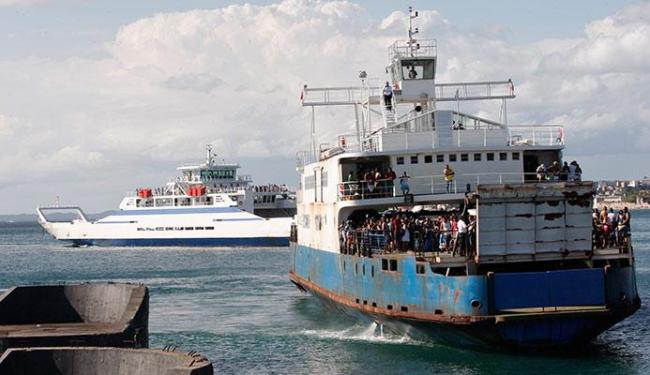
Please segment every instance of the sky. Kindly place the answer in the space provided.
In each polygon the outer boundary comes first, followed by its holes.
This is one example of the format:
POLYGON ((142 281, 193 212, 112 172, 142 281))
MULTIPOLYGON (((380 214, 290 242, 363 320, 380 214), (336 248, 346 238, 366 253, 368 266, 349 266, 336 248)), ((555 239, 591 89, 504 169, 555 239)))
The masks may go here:
MULTIPOLYGON (((242 163, 242 173, 252 174, 257 182, 293 183, 297 178, 294 166, 295 153, 309 147, 308 111, 302 109, 298 99, 302 85, 318 86, 355 85, 360 69, 382 80, 388 44, 405 37, 407 6, 412 5, 422 14, 416 21, 422 36, 438 39, 438 82, 513 79, 518 97, 508 105, 510 124, 549 124, 566 126, 566 158, 579 160, 588 179, 639 178, 650 174, 650 1, 478 1, 335 1, 296 0, 243 2, 195 0, 92 1, 88 0, 0 0, 0 197, 0 214, 32 213, 37 205, 54 203, 57 195, 64 204, 78 204, 91 213, 115 208, 126 192, 142 186, 160 186, 176 174, 175 166, 203 159, 205 144, 212 143, 221 158, 242 163)), ((320 112, 317 125, 323 142, 351 129, 351 111, 320 112)), ((460 110, 496 118, 493 104, 480 108, 468 104, 460 110)))

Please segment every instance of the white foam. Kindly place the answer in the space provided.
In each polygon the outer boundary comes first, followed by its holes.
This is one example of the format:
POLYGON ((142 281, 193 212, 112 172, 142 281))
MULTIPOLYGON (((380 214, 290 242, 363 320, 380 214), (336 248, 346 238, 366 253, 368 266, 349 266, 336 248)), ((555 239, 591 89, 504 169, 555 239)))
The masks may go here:
POLYGON ((360 341, 394 344, 415 343, 415 341, 406 335, 402 336, 398 336, 384 333, 382 326, 372 322, 369 326, 361 326, 357 325, 343 330, 303 330, 301 334, 318 337, 318 338, 343 340, 360 341))

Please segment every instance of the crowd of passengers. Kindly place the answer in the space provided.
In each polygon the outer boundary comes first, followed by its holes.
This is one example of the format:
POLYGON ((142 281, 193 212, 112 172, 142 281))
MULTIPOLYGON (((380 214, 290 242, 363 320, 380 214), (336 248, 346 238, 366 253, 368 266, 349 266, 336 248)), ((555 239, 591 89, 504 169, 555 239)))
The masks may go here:
POLYGON ((630 226, 631 214, 627 207, 622 210, 615 211, 614 209, 604 206, 600 211, 594 208, 592 216, 592 224, 593 232, 592 239, 593 247, 602 249, 616 247, 622 248, 626 246, 631 232, 630 226))
POLYGON ((582 171, 578 163, 575 160, 570 163, 564 162, 562 167, 557 160, 547 166, 543 163, 538 166, 536 170, 536 175, 538 182, 555 181, 581 181, 582 171))
POLYGON ((371 256, 375 253, 387 253, 413 251, 418 252, 440 252, 463 256, 472 256, 475 252, 476 224, 474 216, 463 215, 457 212, 447 212, 436 215, 424 215, 418 216, 408 211, 404 211, 389 215, 384 215, 377 217, 368 216, 361 222, 348 221, 339 227, 340 248, 342 253, 361 256, 371 256))

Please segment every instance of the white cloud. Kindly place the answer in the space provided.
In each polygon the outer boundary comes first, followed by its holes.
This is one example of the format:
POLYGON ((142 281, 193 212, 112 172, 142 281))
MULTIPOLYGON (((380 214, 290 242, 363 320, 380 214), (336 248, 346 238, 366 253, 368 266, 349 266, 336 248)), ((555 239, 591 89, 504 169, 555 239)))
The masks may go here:
POLYGON ((0 7, 7 6, 27 6, 42 3, 54 1, 55 0, 0 0, 0 7))
MULTIPOLYGON (((107 179, 113 182, 104 188, 122 191, 134 187, 131 178, 141 177, 152 164, 169 166, 202 155, 201 149, 205 143, 215 143, 221 155, 229 158, 281 156, 289 158, 308 144, 307 112, 299 107, 298 96, 305 81, 311 86, 355 84, 360 69, 382 80, 388 45, 404 36, 407 19, 403 12, 394 12, 381 19, 373 19, 361 6, 345 1, 332 2, 299 0, 288 0, 267 6, 233 5, 218 9, 158 14, 123 26, 106 48, 108 58, 88 58, 0 60, 0 181, 8 190, 26 184, 25 175, 34 176, 34 183, 60 182, 70 178, 107 179)), ((439 48, 438 78, 440 82, 502 79, 513 78, 518 99, 509 105, 511 123, 558 123, 566 125, 571 151, 574 155, 600 154, 609 143, 639 157, 650 143, 648 128, 650 87, 650 2, 627 7, 604 19, 590 22, 581 38, 545 40, 518 46, 502 40, 498 31, 481 34, 463 32, 436 10, 423 10, 417 21, 422 36, 437 37, 439 48)), ((318 127, 324 138, 352 128, 351 110, 320 111, 318 127)), ((488 103, 484 108, 496 115, 499 103, 488 103)), ((95 209, 110 208, 112 202, 94 202, 95 209)), ((479 113, 479 107, 464 103, 461 109, 479 113)), ((157 176, 169 175, 172 170, 163 170, 157 176)), ((24 206, 15 205, 15 210, 25 211, 24 206)), ((292 172, 277 172, 289 177, 292 172)))

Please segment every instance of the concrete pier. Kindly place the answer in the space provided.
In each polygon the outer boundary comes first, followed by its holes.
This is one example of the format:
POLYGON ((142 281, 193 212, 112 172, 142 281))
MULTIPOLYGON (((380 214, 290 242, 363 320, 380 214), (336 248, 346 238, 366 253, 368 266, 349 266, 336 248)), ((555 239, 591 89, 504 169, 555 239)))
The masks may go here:
POLYGON ((21 286, 9 289, 0 296, 0 353, 10 348, 24 347, 99 346, 142 348, 148 347, 148 322, 149 296, 147 288, 140 284, 114 283, 89 283, 85 284, 63 285, 21 286))
POLYGON ((25 375, 76 375, 80 374, 89 375, 213 375, 213 368, 211 362, 201 355, 193 353, 184 353, 145 349, 101 348, 78 348, 46 348, 12 349, 6 351, 0 359, 0 374, 25 375))

